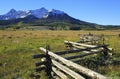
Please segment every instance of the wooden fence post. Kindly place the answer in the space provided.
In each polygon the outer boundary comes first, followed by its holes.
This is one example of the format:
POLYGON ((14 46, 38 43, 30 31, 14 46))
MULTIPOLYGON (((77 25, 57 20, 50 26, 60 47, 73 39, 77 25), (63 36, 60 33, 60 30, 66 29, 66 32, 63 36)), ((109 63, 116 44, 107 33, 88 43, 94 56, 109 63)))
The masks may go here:
POLYGON ((104 63, 105 65, 109 65, 111 61, 111 56, 109 54, 111 50, 106 46, 102 47, 104 48, 104 53, 103 51, 104 55, 104 63))
POLYGON ((46 47, 46 65, 45 63, 46 68, 46 72, 47 74, 50 78, 51 79, 52 77, 51 73, 52 69, 52 62, 49 54, 48 53, 49 49, 50 51, 50 46, 48 44, 46 47))
POLYGON ((106 47, 108 46, 103 46, 104 50, 104 52, 103 52, 105 56, 107 56, 109 51, 110 50, 106 47))

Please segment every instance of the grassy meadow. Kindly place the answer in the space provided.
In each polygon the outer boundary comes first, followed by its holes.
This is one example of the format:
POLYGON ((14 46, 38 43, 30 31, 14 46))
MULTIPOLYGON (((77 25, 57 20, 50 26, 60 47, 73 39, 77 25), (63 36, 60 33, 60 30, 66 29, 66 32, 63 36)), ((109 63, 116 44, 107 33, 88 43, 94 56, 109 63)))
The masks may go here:
MULTIPOLYGON (((120 30, 115 30, 97 31, 49 31, 33 30, 18 30, 14 31, 6 30, 0 30, 0 79, 33 79, 30 75, 35 73, 34 71, 35 65, 33 64, 37 61, 40 61, 40 59, 36 59, 38 60, 32 58, 32 55, 40 53, 44 53, 39 50, 39 47, 44 47, 49 44, 51 48, 52 51, 57 51, 64 50, 66 49, 64 44, 64 40, 77 41, 81 40, 80 39, 80 35, 83 34, 87 34, 90 32, 94 34, 99 35, 104 34, 105 36, 105 43, 109 44, 111 46, 108 46, 114 49, 114 54, 113 56, 114 60, 120 60, 120 38, 118 35, 120 34, 120 30)), ((105 73, 103 73, 104 75, 109 76, 114 78, 112 79, 119 79, 120 77, 120 65, 112 65, 102 68, 101 66, 101 69, 104 69, 105 73)), ((39 73, 42 75, 41 78, 42 79, 49 79, 45 76, 44 72, 39 73)))

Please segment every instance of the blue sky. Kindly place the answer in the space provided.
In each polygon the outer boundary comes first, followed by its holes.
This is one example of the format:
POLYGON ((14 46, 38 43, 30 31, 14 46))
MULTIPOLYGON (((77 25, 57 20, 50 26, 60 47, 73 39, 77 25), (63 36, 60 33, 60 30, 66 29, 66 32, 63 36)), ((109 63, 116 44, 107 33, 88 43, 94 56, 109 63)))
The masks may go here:
POLYGON ((1 0, 0 3, 0 15, 7 13, 10 9, 23 10, 27 10, 38 9, 42 7, 45 7, 47 9, 56 9, 61 10, 65 12, 71 16, 78 19, 85 21, 99 24, 110 25, 120 25, 120 0, 1 0))

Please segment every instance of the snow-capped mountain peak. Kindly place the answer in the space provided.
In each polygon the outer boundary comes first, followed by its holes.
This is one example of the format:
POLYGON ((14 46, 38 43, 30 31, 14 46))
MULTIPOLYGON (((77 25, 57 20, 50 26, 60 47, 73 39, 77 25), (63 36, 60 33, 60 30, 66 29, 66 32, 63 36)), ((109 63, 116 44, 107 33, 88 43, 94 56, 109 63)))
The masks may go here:
POLYGON ((64 12, 59 10, 52 9, 50 12, 53 14, 64 14, 64 12))
POLYGON ((51 10, 50 10, 47 12, 49 13, 42 17, 45 18, 46 18, 51 15, 55 16, 56 15, 62 15, 66 14, 62 11, 53 9, 51 10))
POLYGON ((11 15, 16 13, 17 11, 15 9, 11 9, 6 15, 11 15))
POLYGON ((48 10, 44 8, 40 8, 42 9, 30 10, 31 14, 32 15, 33 15, 38 18, 43 18, 43 16, 45 16, 48 12, 48 10))
POLYGON ((30 15, 32 15, 36 17, 37 18, 41 19, 42 18, 46 18, 50 15, 58 15, 56 14, 61 15, 65 14, 64 13, 63 11, 55 10, 56 9, 48 10, 46 8, 42 7, 42 8, 34 10, 18 11, 14 10, 16 9, 11 9, 9 12, 4 15, 0 15, 0 20, 8 20, 20 18, 24 18, 30 15))
POLYGON ((14 9, 12 9, 6 14, 18 12, 14 9))

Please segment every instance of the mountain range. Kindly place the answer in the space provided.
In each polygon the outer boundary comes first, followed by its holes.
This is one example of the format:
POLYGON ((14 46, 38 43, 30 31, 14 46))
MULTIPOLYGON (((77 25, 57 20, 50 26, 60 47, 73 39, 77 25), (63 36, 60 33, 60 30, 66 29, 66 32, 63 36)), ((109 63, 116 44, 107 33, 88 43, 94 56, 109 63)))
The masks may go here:
POLYGON ((57 10, 51 9, 53 10, 48 11, 48 10, 44 8, 40 8, 40 9, 33 10, 21 11, 17 11, 14 9, 12 9, 7 13, 3 15, 0 15, 0 20, 11 20, 20 18, 24 18, 30 15, 36 16, 34 17, 41 19, 42 18, 46 18, 49 16, 47 15, 53 14, 54 15, 58 14, 61 15, 66 14, 64 12, 57 10))
MULTIPOLYGON (((13 25, 20 28, 22 25, 22 27, 25 26, 23 27, 28 26, 26 27, 31 26, 46 26, 50 27, 47 29, 55 29, 53 30, 60 29, 58 30, 62 29, 66 29, 70 30, 69 29, 73 30, 88 29, 105 29, 106 27, 106 26, 102 25, 94 24, 96 23, 91 23, 76 19, 70 16, 66 13, 62 11, 53 9, 52 10, 48 10, 43 7, 42 8, 34 10, 18 11, 17 11, 14 9, 12 9, 7 13, 3 15, 0 15, 0 27, 4 28, 3 27, 3 26, 6 27, 4 26, 8 27, 12 27, 13 25)), ((119 27, 117 26, 107 26, 107 29, 109 27, 119 27)))

